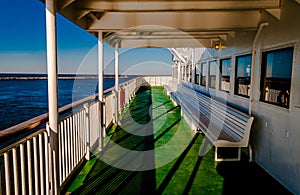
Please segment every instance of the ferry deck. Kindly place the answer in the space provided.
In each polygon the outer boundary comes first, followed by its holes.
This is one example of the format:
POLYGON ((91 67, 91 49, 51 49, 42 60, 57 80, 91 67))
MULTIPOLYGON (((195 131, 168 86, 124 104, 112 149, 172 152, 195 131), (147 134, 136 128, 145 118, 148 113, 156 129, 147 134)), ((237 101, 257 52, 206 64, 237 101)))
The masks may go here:
POLYGON ((172 194, 256 194, 264 193, 300 194, 300 166, 299 143, 300 91, 300 52, 299 48, 300 32, 300 4, 299 0, 257 0, 247 1, 239 0, 147 1, 118 0, 114 1, 90 0, 83 1, 75 0, 45 0, 46 24, 49 113, 37 117, 0 132, 1 143, 7 143, 0 151, 0 192, 4 194, 58 194, 62 193, 87 194, 103 193, 172 194), (57 59, 56 17, 57 12, 98 39, 98 94, 78 101, 62 108, 58 108, 57 95, 58 74, 57 59), (173 55, 172 71, 171 76, 144 76, 119 84, 119 48, 168 48, 173 55), (104 64, 103 48, 104 42, 115 49, 115 88, 103 90, 104 64), (76 112, 65 117, 64 114, 76 107, 76 112), (46 129, 35 129, 42 124, 46 125, 46 129))

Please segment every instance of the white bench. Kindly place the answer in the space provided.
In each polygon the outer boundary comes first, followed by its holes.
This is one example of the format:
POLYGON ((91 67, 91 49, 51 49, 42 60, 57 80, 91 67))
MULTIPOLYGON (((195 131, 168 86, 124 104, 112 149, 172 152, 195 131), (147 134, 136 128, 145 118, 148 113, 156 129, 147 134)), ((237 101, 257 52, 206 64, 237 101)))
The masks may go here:
POLYGON ((171 92, 170 95, 171 99, 180 105, 184 116, 190 124, 191 126, 201 130, 209 140, 215 147, 215 161, 226 161, 241 160, 241 148, 245 147, 249 147, 249 159, 252 160, 252 152, 251 147, 249 144, 249 140, 251 127, 254 117, 250 116, 246 113, 227 105, 220 101, 216 100, 186 84, 180 84, 178 87, 176 92, 171 92), (229 148, 227 147, 237 148, 238 152, 237 157, 224 158, 219 155, 218 148, 229 148))

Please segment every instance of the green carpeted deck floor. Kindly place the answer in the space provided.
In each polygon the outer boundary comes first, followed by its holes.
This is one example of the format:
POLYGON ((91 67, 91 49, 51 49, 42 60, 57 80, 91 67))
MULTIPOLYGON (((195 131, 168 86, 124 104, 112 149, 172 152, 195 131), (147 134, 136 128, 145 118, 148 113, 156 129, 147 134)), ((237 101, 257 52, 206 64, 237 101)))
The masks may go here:
POLYGON ((245 160, 238 162, 230 162, 214 163, 214 152, 212 148, 206 155, 199 157, 198 153, 203 139, 203 135, 193 133, 180 114, 180 108, 174 106, 164 92, 162 87, 143 87, 138 92, 128 107, 123 112, 120 120, 121 124, 118 127, 114 126, 108 131, 108 135, 105 147, 102 153, 93 156, 91 160, 86 162, 76 176, 72 178, 70 183, 63 190, 63 194, 148 194, 214 194, 290 194, 280 184, 266 173, 254 163, 249 163, 245 160))

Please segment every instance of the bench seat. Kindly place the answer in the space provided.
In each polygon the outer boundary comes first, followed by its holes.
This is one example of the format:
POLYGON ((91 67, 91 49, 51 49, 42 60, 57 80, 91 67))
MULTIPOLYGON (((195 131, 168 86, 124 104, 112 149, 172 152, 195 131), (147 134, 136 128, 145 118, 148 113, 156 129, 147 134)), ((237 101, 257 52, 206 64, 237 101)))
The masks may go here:
MULTIPOLYGON (((176 92, 171 92, 170 97, 173 101, 180 105, 184 116, 187 117, 187 121, 192 124, 190 126, 201 130, 209 140, 215 147, 215 161, 230 160, 240 160, 241 154, 241 147, 249 147, 249 140, 251 127, 254 117, 248 115, 248 114, 229 106, 224 103, 214 99, 206 95, 186 84, 180 84, 178 87, 176 92), (223 147, 238 147, 238 154, 237 158, 219 158, 218 153, 218 148, 223 147)), ((250 160, 251 159, 252 151, 249 151, 250 160)))

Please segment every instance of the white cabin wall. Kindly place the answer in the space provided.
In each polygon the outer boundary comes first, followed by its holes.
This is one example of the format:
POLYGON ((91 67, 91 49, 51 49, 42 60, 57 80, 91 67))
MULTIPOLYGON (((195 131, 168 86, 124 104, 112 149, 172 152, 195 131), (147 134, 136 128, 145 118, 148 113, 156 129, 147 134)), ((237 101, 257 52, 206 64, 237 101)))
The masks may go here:
POLYGON ((300 40, 300 5, 294 1, 287 0, 283 0, 282 4, 280 21, 274 18, 267 13, 262 13, 262 20, 269 21, 269 26, 264 29, 258 44, 259 48, 256 63, 258 67, 255 72, 255 88, 257 89, 255 95, 255 100, 259 100, 260 73, 261 65, 261 52, 290 46, 294 46, 294 58, 292 76, 290 104, 290 108, 288 109, 257 101, 254 102, 253 109, 256 120, 252 134, 252 140, 254 147, 255 160, 271 174, 293 192, 300 195, 300 144, 299 140, 300 136, 300 108, 298 108, 300 97, 299 93, 300 73, 300 57, 298 44, 300 40))
MULTIPOLYGON (((282 0, 280 21, 267 12, 263 11, 261 21, 265 21, 270 24, 262 30, 258 38, 255 58, 254 77, 254 101, 252 104, 252 114, 255 118, 251 134, 250 141, 253 147, 254 156, 254 160, 287 188, 296 194, 300 194, 300 128, 300 51, 299 47, 300 39, 300 5, 296 1, 288 0, 282 0), (294 58, 292 75, 290 105, 289 109, 265 103, 260 101, 261 60, 262 56, 262 52, 280 48, 284 48, 290 46, 294 46, 294 58)), ((231 57, 231 87, 229 93, 218 90, 209 90, 211 94, 225 99, 229 102, 248 110, 249 104, 249 98, 245 98, 234 94, 235 74, 236 64, 235 62, 236 56, 251 54, 253 41, 256 31, 237 31, 233 37, 229 36, 226 45, 226 49, 217 50, 208 48, 205 52, 201 54, 202 48, 196 48, 196 62, 199 62, 199 70, 201 62, 208 62, 217 58, 218 66, 220 59, 231 57)), ((207 90, 204 86, 198 86, 202 90, 207 90)))

